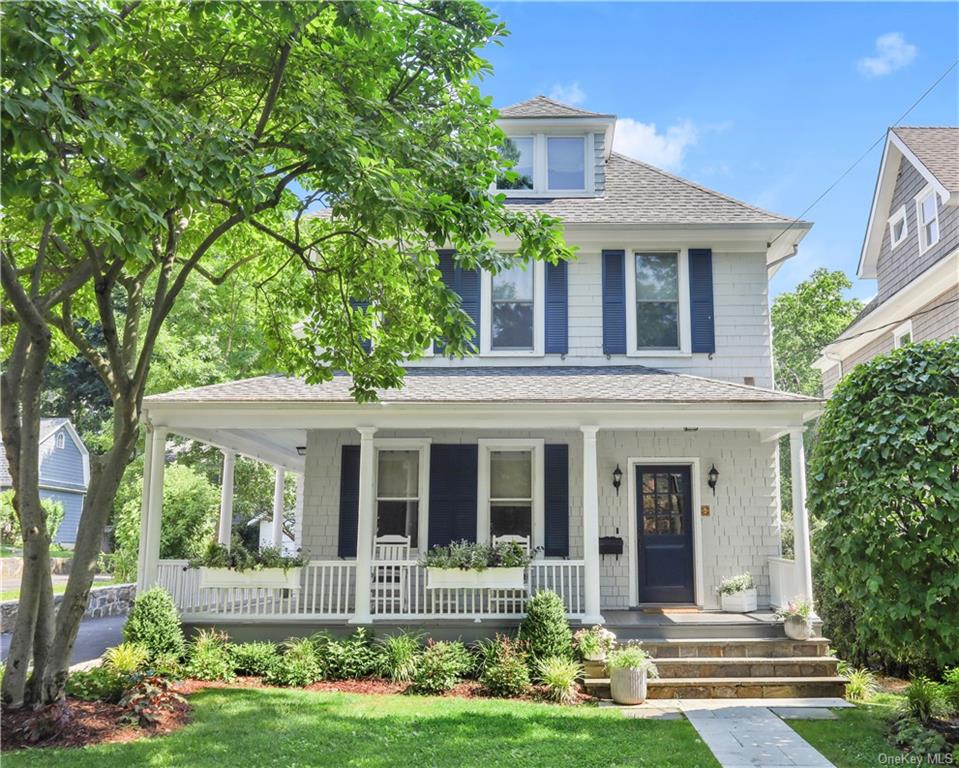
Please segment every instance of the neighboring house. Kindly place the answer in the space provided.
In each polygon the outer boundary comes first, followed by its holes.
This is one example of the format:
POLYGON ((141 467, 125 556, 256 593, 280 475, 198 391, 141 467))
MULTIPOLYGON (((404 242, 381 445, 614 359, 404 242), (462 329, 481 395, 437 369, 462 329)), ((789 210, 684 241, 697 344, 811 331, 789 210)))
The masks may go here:
POLYGON ((858 364, 907 343, 948 338, 959 333, 959 127, 893 127, 888 132, 858 268, 858 277, 877 280, 877 294, 843 333, 825 349, 814 365, 823 373, 824 394, 828 397, 842 376, 858 364))
MULTIPOLYGON (((43 418, 40 425, 39 466, 39 486, 41 499, 48 499, 63 505, 64 517, 55 538, 55 543, 71 547, 75 542, 84 499, 89 482, 89 453, 70 421, 65 418, 43 418)), ((12 488, 12 480, 9 473, 6 455, 0 442, 0 492, 12 488)))
MULTIPOLYGON (((506 619, 522 614, 527 594, 548 587, 560 593, 574 621, 645 621, 634 609, 683 609, 691 613, 677 622, 695 630, 700 613, 718 609, 720 580, 749 570, 756 580, 760 608, 812 593, 802 461, 792 462, 798 563, 781 559, 778 439, 790 434, 793 456, 802 456, 803 425, 820 411, 819 400, 774 390, 767 282, 812 226, 776 215, 611 151, 615 118, 537 98, 502 110, 500 124, 511 138, 520 178, 506 193, 510 207, 558 215, 579 256, 556 266, 539 263, 494 275, 456 267, 450 252, 440 251, 440 270, 475 322, 477 354, 465 360, 448 359, 437 349, 409 366, 403 389, 381 392, 378 403, 356 404, 344 374, 317 386, 283 376, 268 376, 151 396, 143 401, 148 437, 145 543, 141 558, 140 588, 160 582, 175 595, 186 622, 261 623, 278 637, 292 625, 352 623, 441 625, 445 622, 506 619), (230 541, 233 458, 239 452, 297 474, 300 482, 295 540, 311 560, 295 593, 227 598, 215 589, 199 589, 195 573, 178 561, 159 561, 159 526, 165 439, 173 433, 219 446, 225 453, 221 540, 230 541), (488 541, 497 536, 523 536, 538 553, 523 590, 430 589, 418 559, 428 548, 462 539, 488 541), (409 550, 389 550, 373 540, 386 535, 410 538, 409 550)), ((732 632, 720 617, 709 631, 727 638, 732 632)))

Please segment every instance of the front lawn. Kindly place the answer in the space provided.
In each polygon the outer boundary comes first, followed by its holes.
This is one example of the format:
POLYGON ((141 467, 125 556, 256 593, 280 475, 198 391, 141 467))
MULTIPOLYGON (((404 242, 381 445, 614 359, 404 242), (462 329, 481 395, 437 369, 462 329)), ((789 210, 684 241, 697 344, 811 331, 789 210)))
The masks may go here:
POLYGON ((717 768, 718 764, 688 722, 626 719, 617 710, 588 706, 566 707, 517 701, 406 696, 370 696, 282 689, 209 689, 192 696, 193 721, 188 727, 167 736, 77 750, 43 749, 3 754, 4 768, 45 768, 123 766, 214 768, 249 766, 337 766, 390 767, 400 765, 445 768, 484 766, 508 768, 569 765, 608 768, 619 766, 675 766, 679 768, 717 768))

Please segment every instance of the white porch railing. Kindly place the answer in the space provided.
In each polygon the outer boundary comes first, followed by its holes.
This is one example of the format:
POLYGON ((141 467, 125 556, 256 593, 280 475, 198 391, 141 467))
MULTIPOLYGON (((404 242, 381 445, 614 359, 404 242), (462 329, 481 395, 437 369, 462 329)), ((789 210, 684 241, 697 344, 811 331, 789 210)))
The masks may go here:
POLYGON ((772 557, 768 560, 770 584, 770 605, 775 608, 784 608, 790 600, 794 600, 802 592, 799 573, 794 560, 780 557, 772 557))
MULTIPOLYGON (((473 619, 523 616, 529 596, 546 589, 554 590, 562 599, 570 618, 582 616, 585 611, 582 561, 536 561, 527 570, 527 587, 521 590, 496 590, 477 588, 426 589, 426 569, 415 560, 401 561, 373 561, 371 577, 371 612, 375 618, 397 620, 424 618, 473 619)), ((199 569, 188 568, 186 560, 164 560, 159 563, 158 584, 170 592, 181 614, 188 617, 283 618, 348 618, 354 612, 355 584, 355 561, 312 561, 302 569, 300 588, 292 590, 259 588, 199 588, 199 569)))

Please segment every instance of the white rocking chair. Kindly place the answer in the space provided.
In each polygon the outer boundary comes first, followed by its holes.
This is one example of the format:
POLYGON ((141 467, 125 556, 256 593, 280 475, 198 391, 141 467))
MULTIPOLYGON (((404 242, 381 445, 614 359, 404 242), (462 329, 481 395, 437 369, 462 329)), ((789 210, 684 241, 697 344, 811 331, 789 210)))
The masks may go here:
POLYGON ((393 535, 385 535, 376 538, 374 542, 371 605, 373 612, 379 614, 403 614, 406 608, 406 562, 410 559, 411 540, 409 536, 393 535))

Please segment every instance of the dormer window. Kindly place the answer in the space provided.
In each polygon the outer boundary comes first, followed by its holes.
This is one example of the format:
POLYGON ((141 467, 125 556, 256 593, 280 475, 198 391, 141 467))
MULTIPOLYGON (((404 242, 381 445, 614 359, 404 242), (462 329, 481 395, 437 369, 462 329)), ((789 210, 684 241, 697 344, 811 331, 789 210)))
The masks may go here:
POLYGON ((510 179, 504 176, 499 178, 497 182, 497 188, 501 190, 532 190, 534 186, 534 137, 513 137, 507 139, 501 150, 503 157, 512 163, 512 171, 518 177, 510 179))
POLYGON ((547 154, 548 186, 549 190, 560 190, 581 191, 586 189, 585 176, 585 137, 557 137, 549 136, 547 140, 547 154))
POLYGON ((593 172, 588 159, 588 148, 592 143, 592 134, 565 134, 558 128, 556 133, 538 133, 531 136, 513 135, 508 138, 501 150, 503 157, 511 163, 511 172, 509 179, 505 174, 497 180, 496 188, 516 196, 581 196, 591 193, 593 172))

